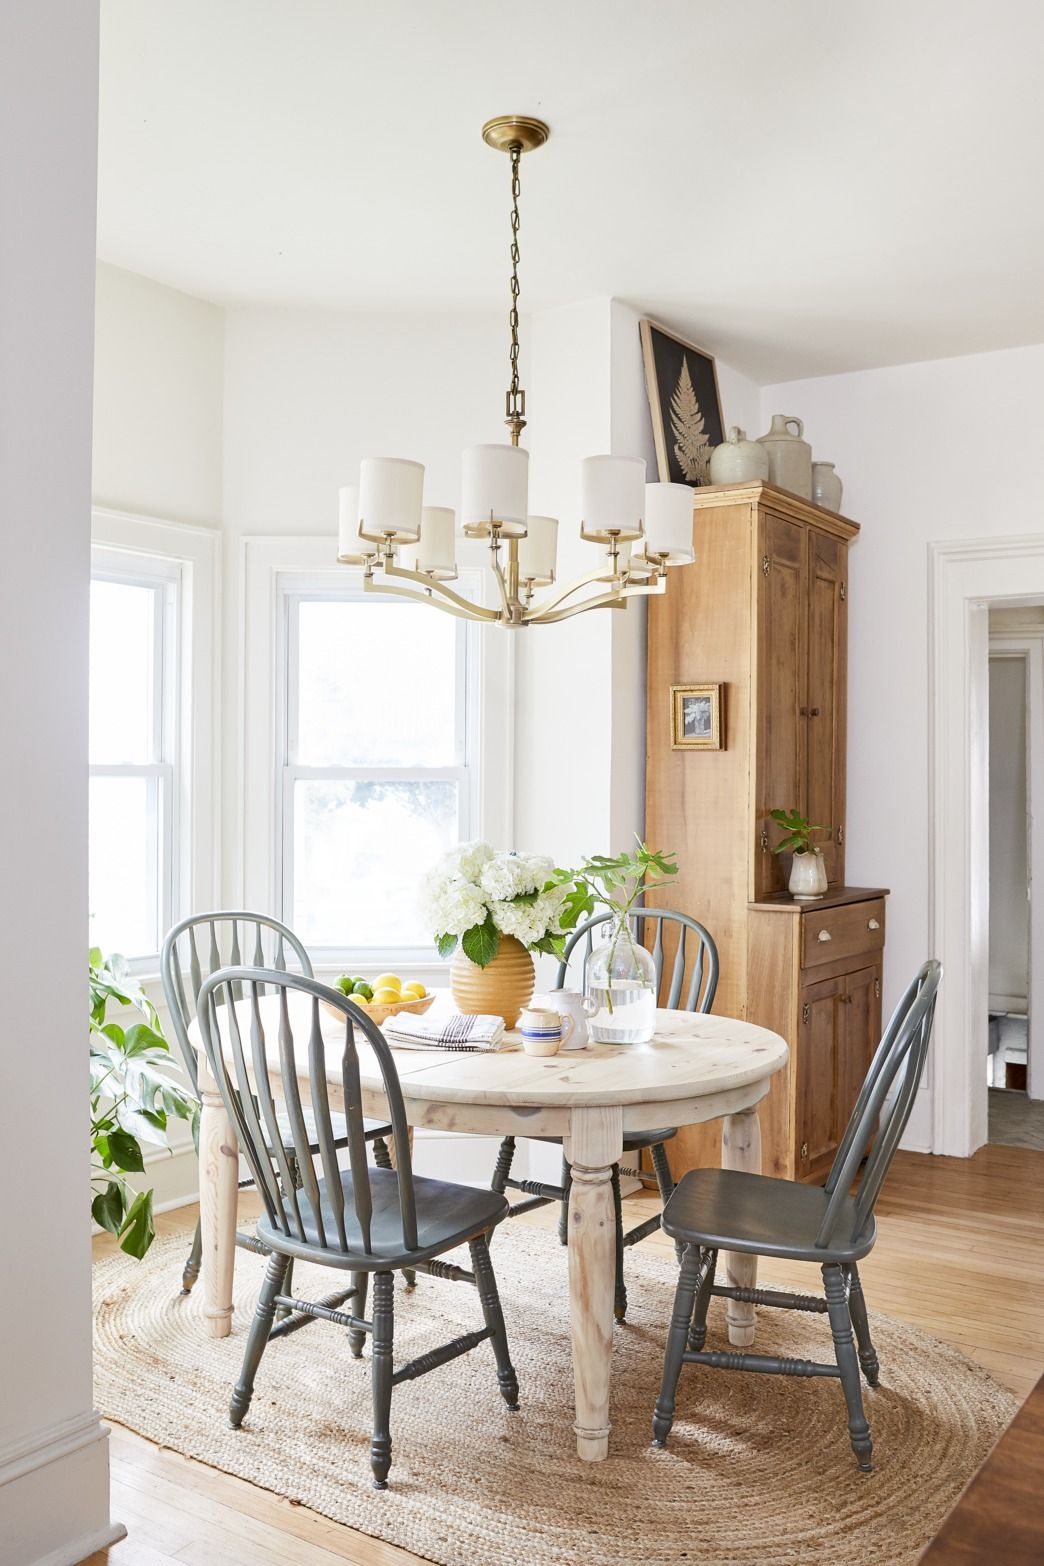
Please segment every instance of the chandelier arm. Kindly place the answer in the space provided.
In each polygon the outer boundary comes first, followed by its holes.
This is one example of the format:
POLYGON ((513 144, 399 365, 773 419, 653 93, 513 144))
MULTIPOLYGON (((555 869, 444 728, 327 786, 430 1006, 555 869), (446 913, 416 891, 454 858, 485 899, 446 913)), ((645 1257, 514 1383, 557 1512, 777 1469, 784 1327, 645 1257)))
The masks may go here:
POLYGON ((485 622, 495 622, 501 618, 500 611, 487 608, 462 597, 444 583, 434 580, 426 574, 399 567, 384 567, 385 576, 417 583, 423 591, 414 592, 407 588, 379 582, 372 576, 364 578, 364 591, 395 595, 405 600, 431 605, 464 618, 485 622))
POLYGON ((538 607, 541 612, 557 608, 561 604, 568 600, 571 596, 587 587, 598 585, 611 585, 614 581, 620 584, 615 591, 622 591, 625 584, 621 575, 611 573, 602 569, 580 577, 560 588, 557 592, 542 600, 538 607))
POLYGON ((496 616, 504 624, 512 624, 519 623, 521 604, 517 597, 513 600, 510 592, 507 577, 500 563, 499 540, 494 534, 490 543, 491 565, 499 588, 502 609, 496 616))
POLYGON ((599 595, 565 607, 551 609, 546 605, 539 605, 526 612, 523 618, 525 624, 547 624, 563 620, 590 610, 601 608, 627 608, 627 599, 662 595, 667 587, 665 577, 650 585, 634 585, 599 595))

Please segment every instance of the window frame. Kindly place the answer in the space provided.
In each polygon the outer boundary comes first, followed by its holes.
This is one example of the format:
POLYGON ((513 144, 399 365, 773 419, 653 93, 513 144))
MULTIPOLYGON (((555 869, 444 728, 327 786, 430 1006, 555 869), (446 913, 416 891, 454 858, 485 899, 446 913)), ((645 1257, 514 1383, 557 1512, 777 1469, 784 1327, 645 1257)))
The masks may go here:
MULTIPOLYGON (((91 577, 153 587, 163 594, 163 614, 155 621, 157 639, 154 708, 158 760, 148 764, 90 763, 90 776, 156 776, 164 785, 160 827, 164 840, 159 858, 159 942, 168 928, 189 909, 216 904, 217 874, 215 705, 219 535, 212 530, 99 508, 92 509, 91 577)), ((154 952, 126 954, 132 973, 147 978, 158 971, 158 948, 154 952)))
MULTIPOLYGON (((467 787, 460 800, 461 831, 511 847, 514 650, 510 633, 459 620, 457 678, 465 683, 456 718, 463 731, 463 759, 453 768, 314 768, 299 765, 289 752, 294 721, 290 708, 291 651, 289 603, 307 597, 362 599, 362 577, 337 564, 335 537, 268 537, 244 538, 241 545, 242 625, 237 732, 243 736, 235 795, 242 803, 235 883, 244 905, 270 910, 292 924, 292 873, 287 877, 285 848, 289 841, 292 863, 291 778, 337 776, 466 777, 467 787), (256 853, 258 841, 272 844, 269 855, 256 853)), ((354 965, 359 971, 406 963, 418 977, 443 971, 433 944, 422 947, 313 947, 316 971, 339 972, 354 965)), ((486 585, 481 569, 485 551, 463 545, 460 563, 463 580, 481 592, 486 585)), ((383 601, 365 594, 370 604, 383 601)))

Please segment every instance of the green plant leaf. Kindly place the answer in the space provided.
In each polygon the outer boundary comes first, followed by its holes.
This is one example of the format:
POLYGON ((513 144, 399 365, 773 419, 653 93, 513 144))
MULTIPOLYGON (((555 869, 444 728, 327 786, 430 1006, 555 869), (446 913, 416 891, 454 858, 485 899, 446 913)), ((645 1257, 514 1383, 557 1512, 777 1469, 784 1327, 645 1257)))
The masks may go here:
POLYGON ((147 1110, 124 1110, 119 1114, 123 1129, 139 1142, 143 1141, 155 1146, 166 1147, 168 1143, 166 1133, 166 1113, 147 1110))
POLYGON ((143 1172, 144 1166, 141 1150, 135 1137, 129 1132, 121 1128, 110 1132, 108 1139, 108 1151, 117 1168, 127 1172, 143 1172))
POLYGON ((125 1199, 122 1187, 117 1182, 109 1182, 104 1191, 95 1196, 91 1205, 92 1217, 99 1226, 115 1236, 119 1235, 123 1224, 125 1213, 125 1199))
POLYGON ((452 955, 456 948, 458 943, 458 936, 450 934, 444 934, 436 937, 436 946, 440 957, 444 959, 452 955))
POLYGON ((129 1058, 149 1050, 159 1050, 169 1055, 169 1047, 161 1034, 147 1024, 135 1024, 126 1030, 124 1049, 129 1058))
POLYGON ((120 1247, 126 1253, 139 1259, 145 1255, 153 1241, 155 1234, 152 1206, 152 1190, 136 1194, 127 1214, 120 1236, 120 1247))
POLYGON ((485 921, 480 925, 476 925, 464 933, 461 939, 461 945, 465 955, 474 963, 483 968, 489 965, 497 955, 500 942, 500 934, 495 925, 491 913, 487 913, 485 921))

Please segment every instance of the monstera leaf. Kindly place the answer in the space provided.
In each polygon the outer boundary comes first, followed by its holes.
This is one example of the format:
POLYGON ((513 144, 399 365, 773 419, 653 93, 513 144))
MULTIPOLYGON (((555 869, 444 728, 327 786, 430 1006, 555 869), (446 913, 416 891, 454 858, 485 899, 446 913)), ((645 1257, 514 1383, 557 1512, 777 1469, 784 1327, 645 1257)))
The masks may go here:
POLYGON ((683 356, 681 369, 676 387, 671 399, 671 425, 675 440, 674 451, 684 478, 695 485, 708 482, 711 442, 704 426, 704 417, 691 380, 687 361, 683 356))

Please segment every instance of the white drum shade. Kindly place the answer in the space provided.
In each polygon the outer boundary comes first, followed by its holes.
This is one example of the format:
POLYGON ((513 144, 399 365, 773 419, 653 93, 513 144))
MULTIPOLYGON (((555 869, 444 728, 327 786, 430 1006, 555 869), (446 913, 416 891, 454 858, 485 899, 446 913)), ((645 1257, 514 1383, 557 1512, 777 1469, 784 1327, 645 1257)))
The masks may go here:
POLYGON ((462 531, 470 538, 489 535, 491 520, 499 525, 501 537, 525 537, 528 502, 528 452, 522 448, 501 444, 482 444, 464 448, 462 468, 461 516, 462 531))
POLYGON ((691 486, 674 483, 652 483, 645 486, 645 536, 642 552, 650 559, 662 559, 667 566, 692 563, 695 557, 693 542, 693 495, 691 486))
POLYGON ((420 535, 424 468, 422 464, 398 458, 364 458, 360 466, 359 507, 359 537, 378 543, 402 544, 416 542, 420 535))
POLYGON ((535 587, 551 585, 555 580, 558 522, 556 518, 545 516, 528 516, 527 521, 527 535, 518 542, 519 580, 535 587))
POLYGON ((643 515, 645 499, 645 459, 596 456, 583 459, 581 470, 581 535, 584 540, 608 543, 612 538, 635 541, 643 535, 643 515))
POLYGON ((455 514, 452 508, 436 507, 424 507, 422 511, 421 531, 418 543, 410 552, 414 561, 413 568, 428 574, 437 580, 452 580, 457 574, 455 555, 455 514))

